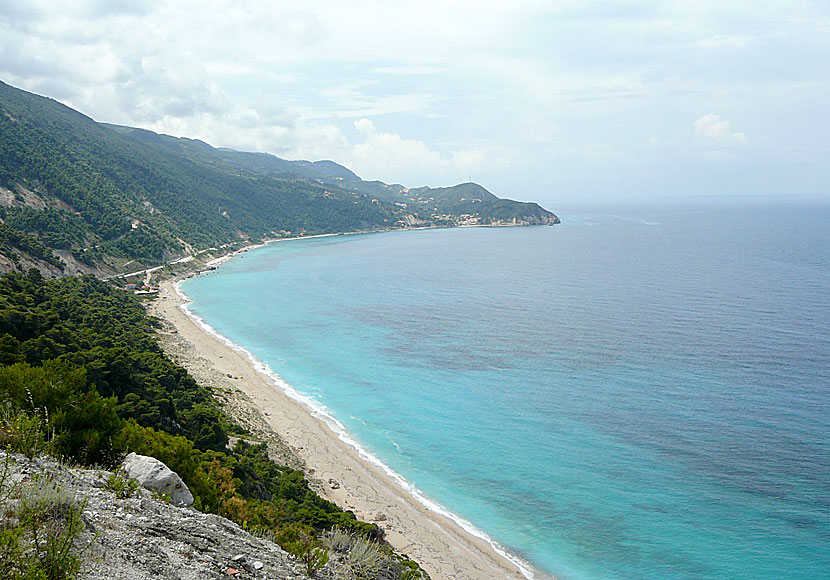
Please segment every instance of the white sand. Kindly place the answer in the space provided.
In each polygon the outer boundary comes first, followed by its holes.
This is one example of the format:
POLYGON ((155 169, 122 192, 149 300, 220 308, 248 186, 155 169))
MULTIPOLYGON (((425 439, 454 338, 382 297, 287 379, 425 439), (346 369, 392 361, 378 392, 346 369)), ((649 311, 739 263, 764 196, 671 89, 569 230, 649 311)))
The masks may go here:
POLYGON ((176 327, 180 336, 193 345, 195 354, 211 362, 219 373, 242 378, 233 382, 252 401, 253 411, 262 414, 268 425, 292 447, 314 477, 324 482, 337 481, 339 489, 326 488, 326 497, 342 508, 353 511, 360 519, 376 523, 386 531, 386 538, 393 547, 418 562, 434 580, 477 580, 503 578, 524 578, 518 566, 498 553, 489 542, 467 531, 456 522, 443 514, 429 509, 380 467, 361 457, 355 448, 345 442, 321 419, 314 416, 310 407, 288 396, 271 377, 257 371, 246 354, 233 348, 200 326, 182 310, 185 300, 177 293, 173 282, 161 283, 159 297, 154 310, 176 327))

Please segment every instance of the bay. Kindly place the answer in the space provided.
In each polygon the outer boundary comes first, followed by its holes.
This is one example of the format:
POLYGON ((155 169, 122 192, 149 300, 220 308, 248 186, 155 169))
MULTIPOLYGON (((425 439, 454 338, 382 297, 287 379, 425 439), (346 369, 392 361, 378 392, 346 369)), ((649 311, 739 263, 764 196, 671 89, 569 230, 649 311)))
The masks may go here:
POLYGON ((182 283, 194 312, 223 335, 250 351, 294 387, 334 415, 362 445, 427 495, 543 571, 565 580, 612 578, 830 578, 830 234, 830 206, 745 203, 735 204, 632 206, 562 212, 562 226, 409 231, 278 242, 225 262, 217 271, 182 283))

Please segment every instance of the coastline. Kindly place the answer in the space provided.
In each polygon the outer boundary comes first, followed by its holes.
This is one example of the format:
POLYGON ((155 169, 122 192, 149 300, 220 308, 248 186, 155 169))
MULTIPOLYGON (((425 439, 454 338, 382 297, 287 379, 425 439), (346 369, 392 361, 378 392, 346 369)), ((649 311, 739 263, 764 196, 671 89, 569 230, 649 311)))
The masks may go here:
MULTIPOLYGON (((376 524, 386 532, 386 540, 397 550, 418 561, 433 579, 533 578, 543 576, 510 556, 491 541, 424 498, 376 459, 365 453, 333 419, 324 415, 245 351, 219 335, 187 310, 188 299, 178 290, 178 279, 161 282, 159 296, 152 306, 153 313, 171 324, 180 338, 192 345, 193 355, 206 361, 221 376, 234 377, 232 383, 245 397, 249 412, 260 416, 271 430, 291 448, 305 466, 307 475, 323 483, 317 491, 344 509, 352 510, 359 518, 376 524)), ((214 266, 229 255, 207 264, 214 266)))

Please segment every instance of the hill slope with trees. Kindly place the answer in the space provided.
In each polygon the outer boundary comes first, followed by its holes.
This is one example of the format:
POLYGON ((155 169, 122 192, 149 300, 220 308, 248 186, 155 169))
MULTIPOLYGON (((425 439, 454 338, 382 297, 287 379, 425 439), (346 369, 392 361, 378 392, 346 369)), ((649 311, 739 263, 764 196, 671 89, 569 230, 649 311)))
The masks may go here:
MULTIPOLYGON (((368 578, 410 580, 426 577, 416 564, 395 553, 382 540, 384 531, 374 524, 364 522, 313 492, 303 472, 270 460, 267 446, 244 439, 249 434, 227 417, 208 389, 198 384, 185 369, 169 360, 160 347, 155 329, 158 320, 148 317, 138 298, 91 276, 74 276, 46 281, 35 269, 28 275, 12 272, 0 278, 0 450, 34 456, 45 452, 73 465, 117 468, 127 451, 161 459, 182 478, 194 496, 193 508, 228 518, 252 532, 269 537, 304 563, 308 556, 318 555, 321 567, 328 558, 325 537, 339 533, 360 543, 361 549, 372 549, 384 566, 368 578), (229 445, 229 435, 236 435, 236 445, 229 445)), ((39 555, 41 545, 30 538, 43 538, 43 530, 0 516, 0 571, 8 578, 71 578, 75 575, 22 575, 16 565, 27 561, 34 571, 50 553, 39 555)), ((0 500, 17 500, 3 480, 6 472, 0 460, 0 500)))
POLYGON ((199 141, 160 135, 145 130, 102 124, 53 100, 0 84, 0 271, 38 269, 53 277, 77 272, 114 273, 151 266, 207 248, 279 237, 338 232, 381 230, 414 226, 446 226, 486 224, 557 224, 556 216, 537 205, 498 199, 478 185, 468 184, 437 190, 365 182, 346 168, 329 161, 289 161, 267 154, 218 149, 199 141))

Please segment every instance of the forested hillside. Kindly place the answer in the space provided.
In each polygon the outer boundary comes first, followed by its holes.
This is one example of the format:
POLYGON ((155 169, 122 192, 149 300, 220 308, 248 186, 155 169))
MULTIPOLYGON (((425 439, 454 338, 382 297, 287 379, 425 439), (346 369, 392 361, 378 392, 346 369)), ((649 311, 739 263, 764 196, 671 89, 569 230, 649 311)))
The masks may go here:
POLYGON ((0 186, 6 189, 1 217, 15 233, 6 244, 20 249, 29 239, 48 248, 69 250, 78 261, 115 269, 129 261, 147 265, 197 249, 244 239, 258 240, 265 236, 342 231, 388 227, 395 223, 395 210, 365 196, 327 190, 323 185, 304 180, 249 175, 207 167, 187 159, 127 138, 54 101, 22 92, 0 83, 0 186))
MULTIPOLYGON (((137 298, 89 275, 45 281, 35 270, 29 275, 12 273, 0 278, 0 447, 33 455, 44 451, 74 464, 116 467, 125 453, 132 451, 159 458, 180 475, 194 496, 194 508, 226 517, 251 530, 269 534, 288 551, 301 558, 311 550, 324 550, 317 541, 320 534, 335 527, 376 542, 384 533, 375 525, 363 522, 312 492, 302 472, 270 461, 265 445, 248 444, 241 439, 232 449, 228 448, 229 433, 243 438, 246 434, 225 416, 207 389, 198 385, 184 369, 169 360, 158 346, 154 320, 148 317, 137 298)), ((392 554, 387 546, 376 545, 393 574, 382 578, 421 578, 416 565, 392 554)), ((0 521, 0 570, 7 559, 13 538, 0 521)))
POLYGON ((556 216, 534 204, 521 204, 489 195, 471 201, 458 194, 447 204, 424 188, 416 190, 361 180, 347 169, 332 162, 286 161, 270 155, 217 149, 198 141, 175 138, 141 130, 101 124, 53 100, 0 84, 0 271, 27 270, 31 265, 52 276, 78 272, 113 273, 152 265, 205 248, 272 237, 419 226, 507 223, 556 223, 556 216))

